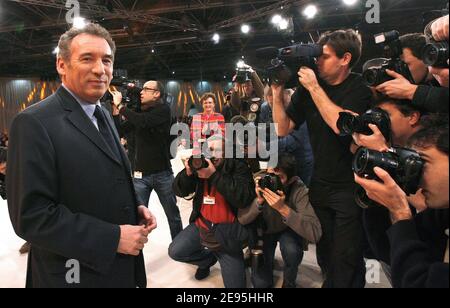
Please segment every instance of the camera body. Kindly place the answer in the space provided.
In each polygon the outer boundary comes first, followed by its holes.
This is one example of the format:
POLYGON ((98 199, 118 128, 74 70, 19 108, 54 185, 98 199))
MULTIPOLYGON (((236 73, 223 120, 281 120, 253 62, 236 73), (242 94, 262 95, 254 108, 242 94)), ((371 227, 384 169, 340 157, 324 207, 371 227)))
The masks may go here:
POLYGON ((391 139, 391 121, 388 113, 382 109, 377 107, 372 109, 368 111, 364 114, 360 116, 356 116, 350 113, 346 112, 341 112, 337 124, 337 126, 340 131, 341 136, 350 136, 355 133, 367 135, 372 135, 373 133, 368 124, 373 124, 377 126, 380 130, 388 143, 391 139))
POLYGON ((261 189, 268 189, 275 193, 278 191, 283 191, 284 189, 283 185, 279 176, 274 174, 268 174, 259 180, 258 184, 261 189))
POLYGON ((415 84, 414 80, 408 66, 401 58, 403 51, 399 32, 394 30, 394 31, 387 32, 375 35, 375 40, 376 44, 383 44, 385 49, 385 54, 386 58, 382 58, 371 60, 366 63, 366 68, 363 73, 363 78, 368 86, 373 87, 379 86, 381 84, 394 79, 394 78, 388 75, 386 71, 388 69, 396 72, 400 74, 413 84, 415 84), (377 62, 377 65, 367 65, 372 62, 377 62))
POLYGON ((299 86, 298 73, 299 68, 305 66, 317 71, 316 58, 320 57, 323 53, 323 46, 316 44, 298 44, 280 49, 273 47, 259 49, 257 52, 262 58, 273 58, 270 63, 270 65, 266 70, 270 84, 282 84, 286 86, 286 88, 293 88, 299 86))
POLYGON ((111 83, 112 86, 115 86, 120 89, 123 95, 123 99, 122 102, 127 108, 138 112, 141 111, 141 94, 142 88, 139 87, 137 81, 128 80, 126 77, 119 77, 113 79, 111 83))
MULTIPOLYGON (((378 166, 388 172, 395 181, 407 195, 415 194, 418 191, 420 182, 423 174, 423 168, 425 163, 418 153, 412 149, 402 148, 394 148, 389 152, 382 153, 364 148, 360 148, 354 156, 353 166, 353 170, 358 176, 369 179, 379 180, 373 169, 378 166)), ((364 208, 372 206, 374 202, 369 200, 366 195, 365 192, 360 190, 357 194, 356 202, 364 208)))
POLYGON ((191 169, 194 173, 198 172, 198 171, 209 167, 209 165, 207 161, 206 160, 206 156, 203 154, 199 155, 201 156, 191 156, 188 161, 188 164, 191 169))
POLYGON ((250 68, 243 67, 238 65, 238 66, 236 69, 236 76, 234 81, 240 84, 243 84, 247 82, 252 80, 251 77, 251 73, 249 69, 250 68))
POLYGON ((254 98, 241 98, 240 111, 240 115, 245 118, 248 122, 249 123, 257 123, 259 118, 259 115, 261 111, 261 100, 258 96, 254 98))

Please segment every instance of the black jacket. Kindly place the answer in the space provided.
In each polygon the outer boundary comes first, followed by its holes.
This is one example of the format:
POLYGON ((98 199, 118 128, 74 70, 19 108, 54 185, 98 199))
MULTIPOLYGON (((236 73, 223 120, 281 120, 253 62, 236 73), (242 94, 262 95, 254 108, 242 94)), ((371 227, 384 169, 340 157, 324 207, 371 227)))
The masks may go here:
POLYGON ((393 225, 388 231, 388 235, 391 247, 391 266, 392 278, 394 287, 401 288, 449 288, 449 264, 443 262, 448 242, 448 236, 444 233, 449 227, 449 210, 435 210, 429 209, 424 212, 417 215, 414 220, 401 221, 393 225))
MULTIPOLYGON (((120 238, 120 225, 138 225, 137 203, 128 160, 122 147, 120 147, 121 159, 116 158, 106 145, 97 129, 77 102, 62 86, 54 95, 20 113, 12 122, 8 162, 7 186, 8 202, 11 220, 16 233, 22 238, 31 243, 31 250, 28 261, 27 287, 146 287, 146 279, 143 255, 136 257, 118 254, 117 250, 120 238), (80 264, 80 284, 67 284, 65 277, 67 273, 66 262, 73 259, 78 260, 80 264)), ((109 124, 113 128, 113 120, 105 110, 109 124)), ((118 136, 114 129, 116 143, 120 143, 118 136)))
POLYGON ((161 101, 155 104, 148 109, 141 112, 136 112, 126 108, 121 109, 121 114, 127 120, 121 121, 119 116, 115 116, 114 120, 121 136, 134 134, 134 158, 131 159, 134 170, 141 172, 145 175, 148 175, 164 171, 171 170, 170 155, 170 141, 171 113, 170 107, 161 101))
POLYGON ((418 88, 415 93, 412 102, 414 106, 422 110, 434 113, 449 113, 449 92, 448 88, 441 87, 437 81, 433 79, 433 80, 424 84, 418 86, 418 88))
POLYGON ((443 264, 448 238, 445 234, 445 230, 449 228, 449 210, 437 210, 429 209, 416 215, 413 220, 401 221, 393 225, 388 222, 389 213, 383 208, 372 208, 365 211, 364 217, 368 239, 378 259, 391 265, 391 273, 394 287, 398 288, 449 287, 449 277, 448 264, 443 264))
MULTIPOLYGON (((223 166, 209 179, 210 187, 215 186, 229 204, 233 213, 237 216, 238 209, 244 208, 250 205, 256 197, 254 180, 251 172, 245 161, 234 159, 226 159, 223 166)), ((195 192, 195 196, 193 202, 193 211, 190 218, 190 223, 195 222, 200 216, 200 212, 203 201, 203 192, 204 188, 202 180, 194 176, 188 177, 185 169, 176 176, 173 187, 175 194, 180 197, 186 197, 195 192)))

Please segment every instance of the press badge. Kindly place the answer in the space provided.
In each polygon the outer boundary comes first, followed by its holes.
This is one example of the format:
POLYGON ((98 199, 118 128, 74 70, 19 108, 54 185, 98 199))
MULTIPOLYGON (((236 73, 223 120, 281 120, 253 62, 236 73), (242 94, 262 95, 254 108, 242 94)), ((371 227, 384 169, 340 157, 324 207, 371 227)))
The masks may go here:
POLYGON ((142 179, 143 177, 143 176, 142 172, 136 172, 138 171, 134 172, 134 178, 137 179, 142 179))
POLYGON ((213 205, 217 204, 215 202, 215 198, 213 197, 205 196, 203 202, 203 204, 208 205, 213 205))

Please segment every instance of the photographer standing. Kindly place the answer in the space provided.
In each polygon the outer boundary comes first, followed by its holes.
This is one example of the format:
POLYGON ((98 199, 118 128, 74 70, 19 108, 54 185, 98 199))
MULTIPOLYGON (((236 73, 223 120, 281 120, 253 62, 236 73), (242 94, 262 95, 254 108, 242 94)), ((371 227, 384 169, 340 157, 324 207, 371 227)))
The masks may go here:
POLYGON ((247 239, 246 232, 237 220, 237 214, 238 210, 249 206, 255 198, 255 187, 251 171, 245 161, 241 160, 224 158, 225 148, 224 138, 216 134, 207 141, 212 158, 206 160, 208 167, 200 169, 196 171, 191 168, 190 163, 186 160, 185 169, 175 178, 174 189, 178 197, 186 197, 195 192, 193 203, 193 211, 190 218, 190 225, 177 236, 169 247, 169 256, 176 261, 188 263, 199 266, 194 278, 201 280, 209 276, 211 268, 218 260, 221 266, 224 284, 226 288, 245 288, 246 284, 243 245, 247 239))
POLYGON ((279 177, 282 191, 272 191, 268 188, 263 188, 259 185, 261 177, 256 179, 256 188, 257 198, 250 207, 240 210, 238 217, 241 224, 247 225, 253 222, 262 215, 265 228, 263 238, 263 247, 264 265, 255 272, 252 272, 252 280, 255 288, 270 288, 274 287, 273 278, 273 266, 277 244, 279 243, 284 263, 284 273, 283 288, 295 288, 299 266, 303 258, 303 250, 309 243, 318 243, 322 233, 320 223, 309 201, 307 188, 296 175, 297 164, 294 156, 287 154, 280 154, 278 166, 273 170, 267 172, 273 177, 279 177))
POLYGON ((422 59, 422 54, 424 49, 427 44, 427 39, 425 35, 418 33, 403 35, 400 39, 403 50, 401 58, 408 66, 415 83, 411 83, 402 75, 388 69, 386 73, 395 79, 386 82, 376 87, 377 91, 394 99, 407 100, 411 101, 413 106, 431 112, 444 112, 448 113, 449 109, 449 93, 447 88, 440 87, 439 83, 434 79, 427 66, 422 59))
POLYGON ((310 200, 322 226, 323 234, 318 246, 318 259, 326 277, 324 287, 338 288, 365 287, 365 269, 362 246, 363 234, 361 220, 361 209, 356 205, 354 195, 355 187, 352 169, 351 137, 341 137, 337 124, 339 113, 348 110, 361 114, 369 109, 372 96, 370 91, 360 76, 351 72, 352 67, 357 63, 361 55, 362 44, 360 36, 353 30, 342 30, 322 35, 318 43, 323 47, 323 54, 318 60, 319 81, 311 68, 300 67, 299 74, 301 87, 294 94, 289 108, 285 110, 283 102, 283 86, 273 85, 274 101, 273 117, 278 126, 278 136, 286 136, 295 128, 307 122, 315 160, 315 164, 310 189, 310 200))
POLYGON ((393 179, 389 173, 378 167, 373 169, 379 181, 364 179, 356 175, 354 180, 366 190, 368 197, 388 209, 391 217, 392 225, 387 232, 390 243, 390 252, 393 286, 397 288, 421 288, 425 287, 436 288, 449 288, 448 238, 449 218, 449 156, 449 122, 448 115, 433 115, 423 118, 423 129, 411 137, 409 143, 420 155, 425 164, 420 185, 424 192, 425 200, 428 209, 414 217, 408 202, 406 194, 393 179))
POLYGON ((135 137, 135 157, 133 158, 134 174, 134 185, 140 204, 148 205, 149 200, 152 190, 155 190, 163 207, 168 220, 172 239, 175 238, 182 229, 182 223, 179 210, 176 203, 176 197, 172 188, 174 178, 169 156, 171 115, 170 107, 161 100, 165 95, 165 89, 161 82, 155 81, 149 81, 144 85, 141 95, 141 112, 136 112, 122 105, 122 94, 117 91, 111 92, 114 99, 113 114, 116 125, 121 135, 133 133, 135 137), (123 116, 126 120, 122 121, 119 115, 123 116))
POLYGON ((241 68, 247 69, 250 79, 243 81, 239 82, 235 76, 234 81, 234 87, 230 90, 231 94, 230 103, 230 108, 225 109, 224 115, 226 123, 230 123, 233 117, 239 115, 244 115, 248 112, 247 108, 249 108, 250 102, 254 99, 259 99, 259 108, 261 108, 262 101, 264 97, 264 86, 259 76, 250 66, 243 64, 241 68), (243 95, 241 96, 240 90, 241 86, 243 91, 243 95), (248 106, 244 106, 243 102, 247 102, 248 106))

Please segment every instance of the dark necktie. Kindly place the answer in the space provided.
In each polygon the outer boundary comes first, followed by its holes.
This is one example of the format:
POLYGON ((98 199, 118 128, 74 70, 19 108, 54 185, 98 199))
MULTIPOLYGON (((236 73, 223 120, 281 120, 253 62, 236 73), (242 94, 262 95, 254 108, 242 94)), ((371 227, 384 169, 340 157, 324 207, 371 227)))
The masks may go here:
POLYGON ((95 109, 94 116, 96 117, 99 130, 104 140, 109 147, 112 151, 112 152, 115 156, 120 162, 120 154, 116 143, 114 139, 114 137, 107 123, 107 121, 103 112, 101 109, 101 107, 97 105, 95 109))

